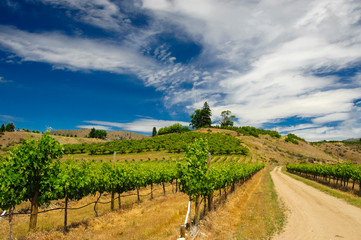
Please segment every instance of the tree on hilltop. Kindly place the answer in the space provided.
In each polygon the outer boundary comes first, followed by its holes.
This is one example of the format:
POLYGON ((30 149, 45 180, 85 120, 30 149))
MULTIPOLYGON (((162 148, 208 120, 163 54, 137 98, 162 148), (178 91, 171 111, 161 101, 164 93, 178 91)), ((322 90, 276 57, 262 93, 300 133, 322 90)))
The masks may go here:
POLYGON ((234 124, 233 120, 235 119, 235 115, 231 115, 231 111, 227 110, 226 111, 222 111, 221 116, 222 117, 220 121, 217 123, 219 123, 221 127, 226 127, 233 126, 234 124))
POLYGON ((89 138, 98 138, 102 139, 106 138, 107 134, 108 133, 104 130, 97 130, 94 128, 92 128, 89 134, 89 138))
POLYGON ((212 115, 211 110, 207 102, 205 102, 202 108, 203 109, 197 109, 195 110, 195 114, 193 114, 190 116, 191 120, 190 126, 197 129, 203 127, 210 127, 212 123, 211 118, 212 115))
POLYGON ((10 122, 6 125, 5 130, 5 131, 10 132, 14 132, 15 130, 15 125, 11 122, 10 122))

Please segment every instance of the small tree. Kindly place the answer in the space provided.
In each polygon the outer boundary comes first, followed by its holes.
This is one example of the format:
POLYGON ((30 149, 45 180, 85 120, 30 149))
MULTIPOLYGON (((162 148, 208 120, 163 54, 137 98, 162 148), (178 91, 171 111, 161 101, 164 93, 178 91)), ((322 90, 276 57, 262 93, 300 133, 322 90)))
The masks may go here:
POLYGON ((5 131, 10 132, 14 132, 15 130, 15 125, 11 122, 10 122, 6 125, 5 130, 5 131))
POLYGON ((5 132, 6 128, 4 123, 3 123, 0 128, 0 132, 5 132))
POLYGON ((106 138, 107 134, 108 133, 104 130, 97 130, 94 128, 92 128, 89 134, 89 138, 98 138, 102 139, 106 138))
POLYGON ((193 114, 190 116, 191 120, 190 126, 197 129, 203 127, 207 127, 211 126, 212 123, 211 118, 212 115, 211 110, 207 102, 205 102, 203 107, 200 109, 195 110, 195 114, 193 114))
POLYGON ((157 135, 157 132, 156 127, 153 127, 152 136, 153 137, 157 135))
POLYGON ((234 124, 233 120, 235 119, 235 115, 231 115, 231 111, 227 110, 226 111, 222 111, 221 115, 222 119, 218 122, 221 126, 222 127, 226 127, 233 126, 234 124))

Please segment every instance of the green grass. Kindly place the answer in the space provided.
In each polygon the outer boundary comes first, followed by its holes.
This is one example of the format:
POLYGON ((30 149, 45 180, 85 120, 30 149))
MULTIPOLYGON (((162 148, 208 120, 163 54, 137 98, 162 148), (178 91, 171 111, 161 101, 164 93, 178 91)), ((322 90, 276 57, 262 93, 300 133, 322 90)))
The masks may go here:
POLYGON ((244 215, 241 217, 245 219, 245 225, 241 226, 235 235, 235 239, 243 240, 248 239, 271 239, 274 234, 279 233, 282 229, 285 223, 286 218, 285 215, 285 209, 282 203, 278 200, 278 196, 275 190, 273 181, 271 177, 270 172, 273 168, 271 167, 267 167, 266 172, 263 176, 260 184, 254 195, 250 200, 250 203, 244 215))
POLYGON ((334 189, 330 187, 314 181, 304 178, 286 171, 285 168, 282 168, 282 172, 291 177, 302 182, 319 190, 330 195, 340 199, 343 199, 350 204, 357 207, 361 208, 361 198, 353 194, 348 192, 344 192, 340 190, 334 189))

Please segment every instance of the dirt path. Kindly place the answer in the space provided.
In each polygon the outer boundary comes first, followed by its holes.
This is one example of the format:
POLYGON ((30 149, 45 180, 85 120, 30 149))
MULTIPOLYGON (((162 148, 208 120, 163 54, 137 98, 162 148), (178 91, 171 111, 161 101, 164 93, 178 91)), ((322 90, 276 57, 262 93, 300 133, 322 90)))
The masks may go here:
POLYGON ((361 239, 361 209, 350 205, 343 201, 328 195, 317 190, 282 173, 280 166, 273 170, 271 174, 276 190, 280 197, 284 202, 289 211, 287 222, 284 230, 280 235, 273 238, 274 240, 289 239, 309 239, 307 240, 316 239, 318 240, 323 239, 361 239))

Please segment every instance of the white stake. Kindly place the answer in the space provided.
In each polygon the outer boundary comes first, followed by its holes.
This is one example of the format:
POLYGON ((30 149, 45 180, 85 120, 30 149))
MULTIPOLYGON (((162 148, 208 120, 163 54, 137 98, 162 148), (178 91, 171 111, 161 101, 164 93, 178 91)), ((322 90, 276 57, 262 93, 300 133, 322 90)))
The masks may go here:
POLYGON ((1 220, 4 215, 5 215, 6 211, 6 210, 1 214, 0 219, 1 220))

